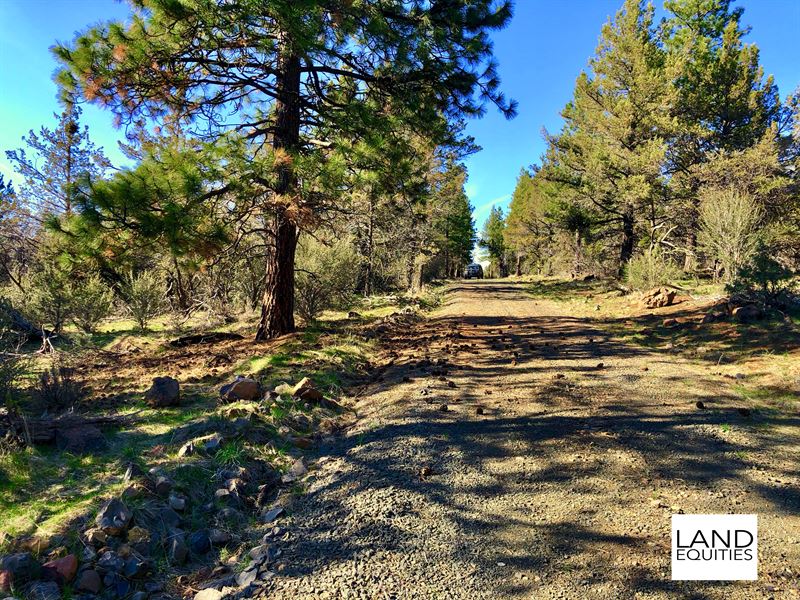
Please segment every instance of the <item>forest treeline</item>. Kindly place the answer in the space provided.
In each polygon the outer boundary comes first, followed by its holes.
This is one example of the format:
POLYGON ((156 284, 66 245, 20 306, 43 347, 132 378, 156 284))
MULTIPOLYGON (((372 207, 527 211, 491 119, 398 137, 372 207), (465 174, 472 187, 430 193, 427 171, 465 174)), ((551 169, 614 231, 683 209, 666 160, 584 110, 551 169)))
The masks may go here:
POLYGON ((664 19, 656 22, 653 7, 637 0, 627 0, 621 10, 603 27, 596 52, 576 82, 573 97, 562 111, 563 127, 558 133, 545 133, 547 149, 539 164, 521 171, 507 214, 495 207, 483 232, 483 243, 498 273, 516 272, 592 274, 625 277, 633 288, 650 287, 679 279, 686 273, 712 276, 742 290, 765 290, 774 295, 789 286, 800 265, 800 195, 798 191, 798 157, 800 153, 800 87, 782 101, 773 79, 764 75, 757 45, 745 42, 749 29, 742 23, 743 11, 726 0, 667 0, 664 19))
POLYGON ((38 326, 58 332, 71 323, 88 330, 122 305, 143 328, 154 315, 168 311, 183 319, 201 311, 225 317, 248 308, 261 312, 257 339, 271 338, 295 330, 295 313, 308 322, 325 309, 345 305, 353 295, 420 288, 423 278, 455 275, 470 259, 476 236, 466 192, 464 158, 478 148, 464 132, 463 119, 481 114, 490 105, 512 117, 516 107, 501 94, 488 32, 504 27, 511 17, 511 3, 477 0, 438 2, 249 2, 130 0, 131 20, 93 26, 52 49, 61 66, 55 77, 65 109, 56 121, 24 137, 25 148, 6 152, 20 178, 2 183, 0 211, 2 280, 6 305, 38 326), (81 123, 81 104, 88 101, 110 112, 125 135, 126 166, 112 165, 81 123))

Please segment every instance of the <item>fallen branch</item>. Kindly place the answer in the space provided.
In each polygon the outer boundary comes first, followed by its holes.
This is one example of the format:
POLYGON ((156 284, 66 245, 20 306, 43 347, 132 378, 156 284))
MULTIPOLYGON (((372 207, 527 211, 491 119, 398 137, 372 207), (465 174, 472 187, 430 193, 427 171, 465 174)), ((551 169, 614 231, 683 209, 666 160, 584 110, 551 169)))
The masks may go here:
POLYGON ((222 341, 235 340, 241 340, 245 337, 237 333, 225 332, 207 332, 209 333, 196 334, 184 336, 170 341, 169 346, 178 348, 197 344, 214 343, 222 341))
POLYGON ((96 416, 68 415, 55 418, 42 417, 38 418, 31 418, 15 414, 9 414, 5 415, 7 421, 6 428, 16 435, 26 440, 27 444, 46 444, 55 443, 57 432, 87 426, 117 426, 130 425, 135 422, 134 415, 137 413, 121 416, 102 415, 96 416))

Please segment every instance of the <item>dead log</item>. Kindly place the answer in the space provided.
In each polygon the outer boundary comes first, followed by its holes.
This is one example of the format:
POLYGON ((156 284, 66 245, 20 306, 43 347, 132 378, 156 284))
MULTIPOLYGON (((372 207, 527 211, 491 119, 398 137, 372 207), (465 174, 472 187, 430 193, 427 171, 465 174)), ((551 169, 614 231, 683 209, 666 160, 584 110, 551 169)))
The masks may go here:
POLYGON ((195 334, 184 336, 170 341, 169 345, 176 348, 185 347, 191 345, 213 343, 231 340, 240 340, 245 338, 242 335, 230 332, 206 332, 208 333, 195 334))
POLYGON ((30 444, 51 444, 55 443, 59 431, 67 431, 87 426, 102 427, 130 425, 135 422, 134 414, 122 416, 101 415, 97 416, 77 415, 72 414, 54 418, 43 417, 33 418, 9 414, 5 415, 6 425, 12 433, 25 440, 30 444))
POLYGON ((2 302, 0 305, 0 311, 6 315, 10 321, 11 327, 14 331, 18 331, 27 335, 29 339, 47 339, 58 336, 55 332, 38 327, 26 319, 19 311, 14 308, 7 302, 2 302))

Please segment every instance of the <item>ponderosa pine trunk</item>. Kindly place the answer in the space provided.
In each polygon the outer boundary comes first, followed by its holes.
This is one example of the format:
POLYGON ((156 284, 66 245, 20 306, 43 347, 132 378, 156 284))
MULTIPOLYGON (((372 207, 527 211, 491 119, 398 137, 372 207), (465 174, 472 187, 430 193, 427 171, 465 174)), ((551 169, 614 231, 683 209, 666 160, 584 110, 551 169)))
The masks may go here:
POLYGON ((372 293, 373 264, 374 244, 374 199, 370 192, 369 199, 369 206, 368 219, 366 257, 364 291, 364 296, 369 297, 372 293))
POLYGON ((290 45, 284 40, 284 52, 278 63, 278 74, 276 78, 278 92, 275 104, 275 125, 272 143, 273 149, 278 153, 285 152, 288 156, 279 158, 276 185, 274 191, 279 205, 274 214, 273 243, 272 252, 267 256, 261 317, 255 340, 267 340, 295 331, 294 310, 294 274, 295 256, 298 237, 297 225, 288 218, 286 208, 282 206, 281 197, 288 202, 297 201, 292 197, 297 191, 297 177, 292 167, 292 158, 299 148, 300 130, 300 58, 289 49, 290 45))
POLYGON ((635 243, 634 232, 634 216, 632 207, 628 207, 623 214, 622 219, 622 231, 623 237, 620 252, 620 257, 619 276, 623 275, 625 267, 632 257, 635 243))

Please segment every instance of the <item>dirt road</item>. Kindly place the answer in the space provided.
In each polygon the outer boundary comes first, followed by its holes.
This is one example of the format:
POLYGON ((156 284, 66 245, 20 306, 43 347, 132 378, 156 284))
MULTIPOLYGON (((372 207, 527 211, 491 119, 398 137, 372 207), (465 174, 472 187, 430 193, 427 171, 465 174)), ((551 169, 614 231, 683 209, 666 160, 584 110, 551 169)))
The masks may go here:
POLYGON ((709 365, 618 341, 600 319, 570 317, 563 302, 531 297, 520 283, 486 281, 457 284, 435 317, 395 331, 385 342, 392 361, 380 380, 362 390, 353 405, 359 417, 356 426, 324 454, 306 495, 296 502, 293 514, 278 535, 283 560, 263 593, 266 598, 748 598, 796 598, 800 563, 800 504, 798 500, 798 417, 785 414, 743 416, 736 412, 739 399, 709 373, 709 365), (699 583, 670 582, 670 514, 675 513, 755 513, 759 514, 760 576, 759 582, 699 583))

